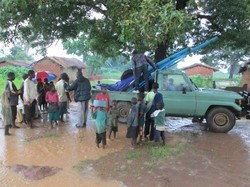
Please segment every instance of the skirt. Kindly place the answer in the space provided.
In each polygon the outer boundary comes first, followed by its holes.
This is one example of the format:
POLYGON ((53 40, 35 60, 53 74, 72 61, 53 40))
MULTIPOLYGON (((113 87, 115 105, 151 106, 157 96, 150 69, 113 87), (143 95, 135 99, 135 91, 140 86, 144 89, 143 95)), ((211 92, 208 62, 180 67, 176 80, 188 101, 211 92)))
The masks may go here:
POLYGON ((56 112, 52 112, 48 113, 49 121, 55 121, 59 120, 59 116, 60 114, 59 110, 56 112))

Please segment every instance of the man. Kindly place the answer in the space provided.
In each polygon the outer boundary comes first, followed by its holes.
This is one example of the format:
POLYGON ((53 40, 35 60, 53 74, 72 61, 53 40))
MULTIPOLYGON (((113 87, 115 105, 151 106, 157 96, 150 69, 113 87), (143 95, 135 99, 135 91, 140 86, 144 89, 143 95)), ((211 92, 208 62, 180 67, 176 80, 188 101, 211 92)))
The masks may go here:
POLYGON ((17 126, 16 127, 15 121, 16 123, 17 110, 18 100, 18 96, 21 92, 17 90, 17 89, 13 81, 15 80, 15 74, 13 72, 9 72, 7 75, 8 78, 7 81, 5 89, 8 91, 9 91, 9 100, 11 108, 12 116, 12 127, 15 128, 21 128, 17 126))
POLYGON ((29 70, 28 73, 28 77, 24 82, 24 91, 23 95, 24 105, 24 110, 25 116, 27 123, 30 128, 33 128, 33 119, 35 115, 36 105, 36 99, 37 93, 34 82, 31 80, 35 77, 35 73, 33 70, 29 70))
POLYGON ((77 73, 77 79, 66 89, 69 91, 75 90, 74 91, 74 98, 76 103, 77 101, 78 105, 78 122, 76 126, 77 128, 81 128, 86 127, 87 118, 88 114, 89 101, 91 98, 91 88, 90 81, 82 75, 82 73, 80 69, 79 69, 77 73))
POLYGON ((63 115, 67 113, 67 104, 68 100, 67 93, 66 87, 67 89, 67 83, 69 79, 68 75, 67 73, 63 73, 60 75, 60 79, 62 79, 58 81, 55 86, 58 94, 59 95, 60 107, 60 121, 63 122, 64 122, 63 117, 63 115))
POLYGON ((148 138, 148 134, 151 142, 154 138, 154 120, 151 116, 151 115, 156 109, 156 104, 159 103, 163 103, 163 96, 162 94, 158 92, 159 84, 157 83, 153 83, 152 87, 152 91, 148 93, 147 92, 146 99, 146 103, 149 110, 147 111, 146 116, 145 126, 144 133, 144 138, 148 138))
POLYGON ((142 72, 143 74, 143 75, 145 83, 145 92, 148 92, 149 87, 148 82, 149 75, 148 70, 148 64, 150 64, 156 71, 157 67, 156 66, 151 59, 149 59, 146 55, 138 53, 138 51, 134 50, 132 53, 132 66, 135 83, 135 92, 138 92, 139 88, 139 79, 141 75, 142 72))
MULTIPOLYGON (((24 87, 24 81, 28 78, 28 74, 26 72, 24 75, 23 73, 22 79, 23 77, 23 82, 21 83, 20 92, 20 97, 23 103, 23 99, 24 87)), ((26 125, 27 123, 25 116, 24 111, 22 111, 23 115, 23 121, 26 125)))
POLYGON ((171 77, 168 81, 167 90, 170 91, 176 91, 177 90, 175 85, 174 84, 174 79, 172 78, 171 77))

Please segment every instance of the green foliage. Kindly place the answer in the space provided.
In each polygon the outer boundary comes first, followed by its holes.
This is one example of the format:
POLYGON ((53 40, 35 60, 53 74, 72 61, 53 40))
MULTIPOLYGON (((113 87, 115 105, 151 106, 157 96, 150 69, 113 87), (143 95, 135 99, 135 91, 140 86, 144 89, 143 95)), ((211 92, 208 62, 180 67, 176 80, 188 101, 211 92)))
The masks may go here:
POLYGON ((196 75, 194 76, 190 76, 190 77, 194 83, 195 84, 200 88, 212 88, 212 84, 213 78, 210 76, 206 76, 196 75))
MULTIPOLYGON (((159 0, 141 0, 143 1, 138 1, 132 10, 125 11, 122 19, 117 22, 121 27, 121 35, 119 36, 119 40, 125 43, 128 42, 133 44, 137 48, 141 48, 141 45, 146 46, 151 50, 157 48, 158 43, 165 43, 167 39, 169 43, 172 43, 178 39, 178 38, 183 37, 184 33, 190 29, 191 21, 190 17, 184 10, 180 11, 177 11, 173 2, 165 3, 159 0)), ((131 4, 127 2, 121 5, 121 8, 125 9, 127 7, 131 4)))
POLYGON ((7 76, 8 72, 14 72, 15 74, 15 76, 18 80, 19 78, 21 79, 23 75, 23 74, 27 73, 29 69, 21 67, 10 66, 6 66, 4 67, 0 67, 0 73, 1 79, 7 79, 7 76))
POLYGON ((128 55, 133 48, 155 52, 155 57, 160 55, 162 60, 166 55, 166 51, 172 52, 190 43, 190 38, 197 44, 215 35, 221 35, 220 39, 216 46, 212 45, 210 49, 223 46, 231 47, 232 49, 243 48, 247 50, 249 47, 249 26, 250 9, 249 0, 243 0, 239 1, 231 0, 198 0, 194 1, 188 0, 176 0, 172 1, 158 0, 106 0, 102 1, 98 0, 41 0, 37 1, 27 0, 3 0, 0 4, 0 20, 1 24, 0 35, 0 40, 6 43, 22 39, 28 42, 33 47, 39 46, 44 49, 56 40, 60 39, 64 41, 78 42, 74 44, 75 52, 81 55, 85 52, 92 55, 101 55, 102 57, 117 56, 123 53, 128 55))
POLYGON ((209 65, 211 65, 219 68, 228 69, 229 74, 229 78, 232 79, 234 74, 238 74, 240 66, 240 63, 245 62, 249 59, 250 56, 245 53, 247 52, 243 49, 237 49, 233 50, 233 49, 228 47, 224 47, 217 50, 213 50, 209 53, 202 57, 202 59, 200 60, 209 65))
POLYGON ((137 151, 129 151, 126 156, 126 159, 130 160, 134 160, 139 159, 142 157, 143 157, 143 152, 137 151))
POLYGON ((203 76, 199 75, 191 76, 190 77, 195 84, 200 88, 213 88, 213 83, 211 82, 215 81, 217 86, 217 88, 219 88, 221 87, 220 85, 222 82, 222 86, 224 82, 224 86, 223 87, 227 87, 225 85, 225 83, 228 83, 230 87, 231 86, 241 86, 241 76, 237 75, 236 74, 230 82, 228 79, 228 75, 225 73, 218 72, 214 73, 213 77, 209 76, 203 76))
POLYGON ((15 78, 14 82, 16 86, 18 90, 19 89, 23 80, 22 78, 23 74, 28 72, 28 69, 20 67, 8 66, 6 67, 0 67, 0 93, 2 93, 4 89, 6 84, 7 76, 8 72, 13 72, 15 73, 16 79, 15 78))
POLYGON ((5 56, 1 58, 0 59, 3 60, 19 60, 30 61, 34 60, 32 56, 28 55, 26 51, 20 46, 15 46, 10 49, 10 54, 5 56))

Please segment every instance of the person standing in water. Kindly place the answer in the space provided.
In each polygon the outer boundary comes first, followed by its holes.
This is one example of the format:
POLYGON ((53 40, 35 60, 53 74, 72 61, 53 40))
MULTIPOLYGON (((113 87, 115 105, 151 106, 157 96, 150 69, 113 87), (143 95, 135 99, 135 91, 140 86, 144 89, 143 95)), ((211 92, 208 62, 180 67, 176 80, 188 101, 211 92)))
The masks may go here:
POLYGON ((23 95, 24 105, 24 110, 25 116, 27 123, 30 128, 33 128, 33 119, 35 115, 36 107, 36 99, 37 93, 34 82, 31 80, 35 77, 35 73, 33 70, 29 70, 28 73, 28 77, 24 82, 24 91, 23 95))
POLYGON ((2 114, 3 120, 3 124, 5 128, 5 130, 4 134, 6 135, 10 135, 9 130, 11 126, 12 120, 12 114, 10 102, 9 100, 10 92, 6 90, 4 90, 4 92, 2 94, 1 100, 2 114))
POLYGON ((11 108, 12 114, 12 123, 11 123, 13 128, 20 128, 20 127, 16 125, 17 109, 18 101, 18 97, 21 92, 18 90, 17 89, 13 81, 15 80, 15 73, 13 72, 9 72, 7 76, 8 77, 5 89, 9 92, 9 100, 11 108))
POLYGON ((63 117, 65 113, 66 115, 67 111, 67 106, 68 98, 67 94, 68 92, 66 90, 68 84, 67 83, 67 82, 69 78, 67 73, 62 73, 60 76, 61 80, 57 82, 55 86, 59 97, 60 105, 60 121, 63 122, 64 122, 63 117))
POLYGON ((77 128, 82 128, 86 127, 87 119, 88 115, 89 101, 91 98, 91 85, 89 80, 82 75, 82 71, 79 69, 77 73, 77 78, 72 84, 71 83, 67 89, 69 91, 74 91, 74 99, 76 103, 77 101, 78 107, 78 122, 76 125, 77 128))
POLYGON ((50 128, 53 128, 53 120, 58 126, 59 114, 59 97, 54 85, 50 85, 49 90, 46 94, 46 101, 49 105, 48 108, 48 112, 50 124, 50 128))

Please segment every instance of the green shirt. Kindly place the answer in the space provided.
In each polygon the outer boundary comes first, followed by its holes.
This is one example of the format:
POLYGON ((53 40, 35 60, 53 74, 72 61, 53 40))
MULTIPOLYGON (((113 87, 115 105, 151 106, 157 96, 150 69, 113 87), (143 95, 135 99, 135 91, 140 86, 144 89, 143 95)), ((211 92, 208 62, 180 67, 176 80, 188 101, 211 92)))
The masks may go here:
POLYGON ((158 110, 154 111, 151 115, 151 117, 154 117, 155 125, 156 129, 157 127, 161 127, 165 126, 165 109, 161 109, 163 110, 158 110))
POLYGON ((107 121, 108 120, 107 113, 105 110, 101 110, 97 109, 96 111, 92 112, 92 118, 95 119, 96 119, 96 133, 100 134, 101 133, 105 132, 106 131, 107 121))

